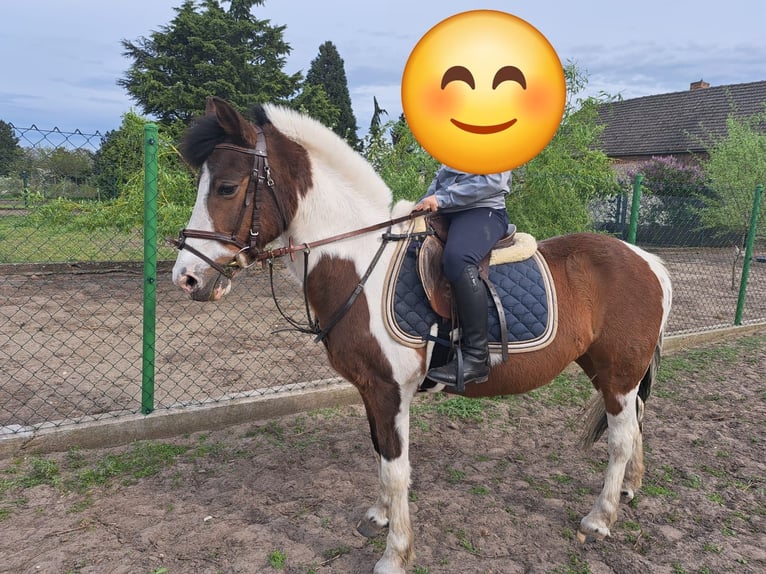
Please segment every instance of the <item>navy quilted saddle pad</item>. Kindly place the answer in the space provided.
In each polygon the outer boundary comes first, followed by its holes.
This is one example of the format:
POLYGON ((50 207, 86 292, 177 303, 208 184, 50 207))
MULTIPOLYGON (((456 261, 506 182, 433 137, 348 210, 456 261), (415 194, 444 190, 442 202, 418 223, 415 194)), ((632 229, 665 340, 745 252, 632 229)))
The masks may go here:
MULTIPOLYGON (((508 329, 508 342, 510 346, 544 338, 551 327, 553 309, 549 309, 550 294, 546 292, 546 278, 537 256, 523 261, 490 266, 489 276, 503 305, 508 329)), ((427 299, 417 272, 417 256, 420 240, 412 239, 407 247, 396 281, 393 297, 393 313, 398 329, 412 337, 425 339, 431 332, 432 325, 439 322, 440 318, 431 307, 427 299)), ((489 326, 488 331, 490 342, 500 342, 500 324, 497 311, 491 297, 488 297, 489 326)))

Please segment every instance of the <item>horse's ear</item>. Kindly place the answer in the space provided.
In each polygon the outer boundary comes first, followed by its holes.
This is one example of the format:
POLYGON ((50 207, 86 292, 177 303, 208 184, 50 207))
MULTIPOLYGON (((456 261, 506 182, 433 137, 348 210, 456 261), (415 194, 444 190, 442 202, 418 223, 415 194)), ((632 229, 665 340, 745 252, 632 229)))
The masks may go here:
POLYGON ((215 101, 218 99, 212 96, 208 96, 206 99, 205 114, 208 115, 215 115, 216 105, 215 101))
POLYGON ((206 115, 216 115, 219 124, 226 133, 234 138, 243 140, 249 144, 254 146, 257 138, 255 131, 251 124, 228 102, 218 97, 211 96, 206 99, 206 104, 205 111, 206 115))

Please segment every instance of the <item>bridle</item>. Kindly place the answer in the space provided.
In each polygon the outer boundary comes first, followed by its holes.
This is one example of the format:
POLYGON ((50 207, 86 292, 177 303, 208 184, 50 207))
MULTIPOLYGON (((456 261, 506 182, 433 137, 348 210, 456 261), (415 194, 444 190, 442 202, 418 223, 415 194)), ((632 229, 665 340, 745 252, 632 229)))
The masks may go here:
POLYGON ((282 219, 283 229, 287 228, 287 222, 284 205, 275 191, 268 161, 266 138, 261 127, 255 126, 257 138, 255 148, 249 148, 227 143, 217 144, 213 149, 223 149, 253 156, 253 162, 243 204, 233 230, 229 233, 184 228, 180 231, 179 238, 168 241, 178 249, 188 251, 204 261, 227 279, 231 279, 237 269, 248 267, 258 260, 260 234, 259 199, 259 191, 263 186, 270 192, 282 219), (238 250, 229 263, 222 265, 190 245, 185 241, 189 238, 207 239, 236 246, 238 250), (252 211, 250 228, 245 239, 240 239, 239 235, 248 210, 252 211), (249 255, 253 262, 248 263, 244 255, 249 255))
POLYGON ((243 205, 240 210, 234 229, 229 233, 184 228, 180 231, 179 238, 167 240, 180 251, 185 249, 207 263, 222 276, 231 280, 237 270, 249 268, 258 262, 269 263, 272 296, 280 313, 296 330, 316 335, 315 341, 323 341, 332 328, 351 307, 363 289, 366 282, 380 258, 388 241, 402 240, 419 234, 408 233, 401 235, 391 234, 390 229, 393 225, 419 217, 428 217, 431 213, 417 212, 376 224, 311 242, 296 244, 289 238, 287 247, 263 251, 260 244, 260 218, 259 191, 263 186, 270 192, 282 221, 282 233, 288 228, 289 222, 284 201, 276 191, 269 167, 265 134, 259 126, 255 126, 257 137, 255 149, 226 143, 217 144, 213 149, 224 149, 253 156, 253 163, 243 205), (346 302, 333 316, 326 326, 320 328, 317 320, 312 318, 309 308, 307 287, 308 257, 313 248, 388 227, 390 230, 383 234, 381 244, 367 270, 346 302), (303 283, 304 299, 309 327, 304 327, 284 313, 278 303, 273 281, 273 263, 275 259, 288 255, 295 261, 294 254, 300 251, 304 254, 304 274, 303 283), (236 246, 238 250, 227 264, 222 265, 187 243, 188 238, 206 239, 236 246), (247 212, 252 209, 251 225, 245 240, 240 239, 239 234, 247 212))

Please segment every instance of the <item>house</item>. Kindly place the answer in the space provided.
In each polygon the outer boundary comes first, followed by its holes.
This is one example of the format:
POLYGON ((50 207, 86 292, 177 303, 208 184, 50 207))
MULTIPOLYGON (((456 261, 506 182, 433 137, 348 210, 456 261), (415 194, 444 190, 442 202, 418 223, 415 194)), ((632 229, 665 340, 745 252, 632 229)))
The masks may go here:
POLYGON ((701 80, 691 83, 688 91, 648 96, 602 104, 599 108, 599 121, 606 125, 602 137, 602 150, 612 159, 617 172, 623 173, 632 166, 656 156, 674 156, 683 162, 694 162, 707 156, 706 150, 713 140, 726 135, 726 122, 730 113, 742 118, 766 111, 766 81, 710 87, 708 83, 701 80))

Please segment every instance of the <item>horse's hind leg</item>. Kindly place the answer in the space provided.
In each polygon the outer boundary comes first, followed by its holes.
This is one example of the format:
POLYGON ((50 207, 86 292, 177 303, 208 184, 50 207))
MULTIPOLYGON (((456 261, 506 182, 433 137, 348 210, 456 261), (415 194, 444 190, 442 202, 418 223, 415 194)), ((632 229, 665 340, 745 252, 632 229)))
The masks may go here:
POLYGON ((653 383, 656 378, 661 358, 661 348, 662 342, 661 337, 656 347, 650 365, 643 377, 639 386, 635 405, 637 422, 639 431, 635 436, 633 453, 626 467, 622 494, 626 501, 631 501, 641 486, 645 470, 643 458, 643 428, 644 402, 650 395, 653 383))
POLYGON ((636 399, 636 415, 638 427, 638 431, 634 434, 632 454, 626 466, 621 494, 625 502, 631 501, 641 486, 645 470, 643 458, 643 446, 642 423, 644 407, 643 400, 637 396, 636 399))
POLYGON ((590 513, 581 520, 578 533, 578 540, 585 541, 589 536, 601 540, 610 534, 610 528, 616 520, 624 478, 628 478, 633 483, 642 472, 643 464, 637 465, 641 457, 635 459, 636 447, 641 439, 636 409, 637 387, 624 395, 612 397, 613 401, 619 403, 621 410, 616 414, 607 413, 608 427, 608 446, 609 460, 603 487, 590 513), (630 465, 630 471, 626 476, 626 470, 630 465))

